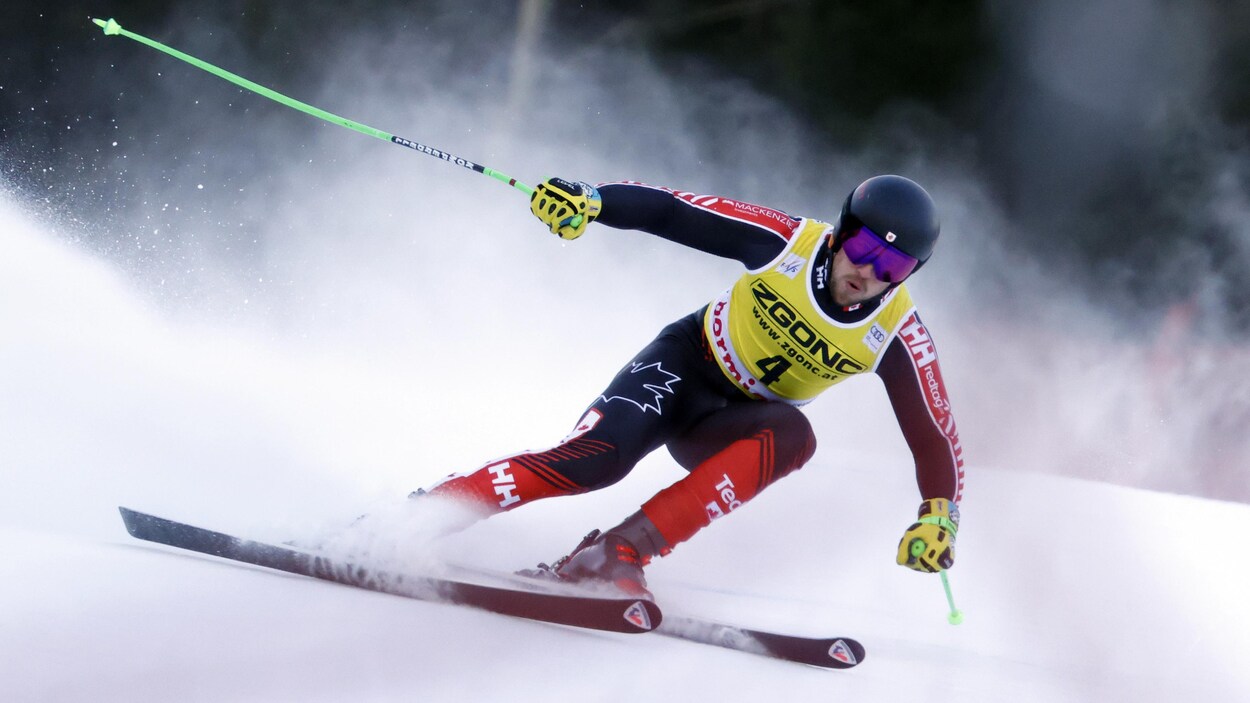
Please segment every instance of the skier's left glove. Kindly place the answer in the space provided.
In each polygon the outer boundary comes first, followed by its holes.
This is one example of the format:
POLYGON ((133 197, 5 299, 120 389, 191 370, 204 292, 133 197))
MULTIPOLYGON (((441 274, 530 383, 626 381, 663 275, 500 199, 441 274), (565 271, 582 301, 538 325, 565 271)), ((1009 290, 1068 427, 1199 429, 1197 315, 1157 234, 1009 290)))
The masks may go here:
POLYGON ((584 182, 571 182, 557 178, 549 178, 537 186, 532 194, 530 208, 532 213, 548 226, 551 232, 567 240, 576 239, 582 235, 587 225, 597 217, 601 209, 602 201, 596 188, 584 182))
POLYGON ((919 508, 918 520, 906 530, 899 544, 896 563, 918 571, 931 573, 948 569, 953 565, 955 552, 955 539, 959 522, 958 505, 945 498, 935 498, 924 501, 919 508))

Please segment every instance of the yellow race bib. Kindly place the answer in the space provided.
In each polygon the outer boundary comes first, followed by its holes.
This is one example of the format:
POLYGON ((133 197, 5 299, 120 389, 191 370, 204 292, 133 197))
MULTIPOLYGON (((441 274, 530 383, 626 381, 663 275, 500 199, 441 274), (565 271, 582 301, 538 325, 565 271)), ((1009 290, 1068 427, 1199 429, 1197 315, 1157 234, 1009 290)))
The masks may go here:
POLYGON ((817 220, 806 220, 786 249, 768 265, 743 275, 735 284, 709 305, 704 322, 705 332, 720 366, 728 378, 751 396, 799 405, 807 403, 828 388, 854 374, 875 370, 889 340, 894 336, 913 303, 904 283, 889 292, 876 312, 856 323, 841 323, 828 316, 817 303, 817 295, 826 296, 828 292, 813 289, 811 271, 819 247, 832 227, 817 220))

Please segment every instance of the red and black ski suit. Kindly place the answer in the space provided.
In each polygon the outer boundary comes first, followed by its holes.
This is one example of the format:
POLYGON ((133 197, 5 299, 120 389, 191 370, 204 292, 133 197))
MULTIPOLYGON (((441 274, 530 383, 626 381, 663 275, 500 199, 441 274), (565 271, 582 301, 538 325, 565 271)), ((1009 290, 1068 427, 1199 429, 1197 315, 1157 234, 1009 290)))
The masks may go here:
MULTIPOLYGON (((671 547, 685 540, 714 519, 740 506, 767 486, 809 461, 817 443, 810 423, 795 405, 752 398, 727 378, 714 357, 702 324, 705 308, 673 322, 628 362, 591 404, 572 433, 554 448, 502 458, 468 474, 451 476, 429 490, 430 494, 467 500, 487 514, 502 512, 541 498, 585 492, 605 487, 623 479, 643 457, 663 445, 690 474, 647 501, 641 508, 671 547)), ((798 220, 778 211, 684 193, 633 183, 615 183, 599 186, 603 206, 596 222, 615 228, 641 230, 708 253, 737 260, 753 271, 778 257, 797 228, 798 220)), ((883 381, 905 439, 913 452, 921 497, 959 500, 963 482, 962 453, 939 374, 934 388, 935 355, 929 341, 926 364, 934 367, 923 377, 917 357, 900 335, 892 337, 875 371, 883 381)), ((826 294, 820 309, 835 320, 851 322, 871 314, 879 301, 844 310, 826 294)), ((813 287, 825 292, 823 265, 812 266, 813 287)))

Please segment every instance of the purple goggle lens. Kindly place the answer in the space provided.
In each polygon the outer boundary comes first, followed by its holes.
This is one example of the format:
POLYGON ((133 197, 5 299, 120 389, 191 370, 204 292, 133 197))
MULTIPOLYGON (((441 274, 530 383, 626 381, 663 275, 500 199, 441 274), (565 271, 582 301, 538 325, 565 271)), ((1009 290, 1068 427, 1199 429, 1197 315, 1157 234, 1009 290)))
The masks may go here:
POLYGON ((875 276, 881 281, 891 283, 901 281, 914 271, 918 264, 918 259, 904 253, 891 245, 867 227, 861 226, 843 241, 842 248, 853 265, 860 266, 872 262, 875 276))

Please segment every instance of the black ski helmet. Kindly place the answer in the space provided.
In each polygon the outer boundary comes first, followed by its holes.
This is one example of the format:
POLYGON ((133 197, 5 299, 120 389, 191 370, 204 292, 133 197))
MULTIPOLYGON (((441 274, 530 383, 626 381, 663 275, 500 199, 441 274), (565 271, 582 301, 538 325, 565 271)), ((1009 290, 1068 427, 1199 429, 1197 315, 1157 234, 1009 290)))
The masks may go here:
POLYGON ((862 224, 903 252, 918 259, 917 271, 930 258, 939 236, 940 224, 935 204, 927 192, 912 180, 896 175, 880 175, 864 181, 847 196, 842 208, 833 245, 835 251, 840 248, 842 240, 862 224))

